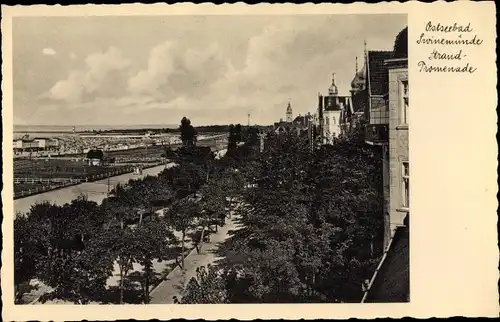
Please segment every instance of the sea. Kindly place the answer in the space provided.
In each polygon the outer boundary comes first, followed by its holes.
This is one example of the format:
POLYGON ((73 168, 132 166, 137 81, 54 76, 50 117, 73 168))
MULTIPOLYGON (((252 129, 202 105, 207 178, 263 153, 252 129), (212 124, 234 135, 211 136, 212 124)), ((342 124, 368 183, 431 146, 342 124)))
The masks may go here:
POLYGON ((74 127, 76 132, 107 130, 117 130, 150 129, 173 128, 177 128, 179 125, 167 124, 137 124, 133 125, 14 125, 14 133, 25 133, 50 132, 59 133, 72 132, 74 127))
MULTIPOLYGON (((18 139, 28 135, 33 138, 41 137, 44 138, 58 137, 66 135, 73 132, 73 125, 14 125, 14 139, 18 139)), ((88 131, 113 130, 154 129, 176 128, 180 125, 166 124, 137 124, 135 125, 74 125, 76 133, 88 131)))

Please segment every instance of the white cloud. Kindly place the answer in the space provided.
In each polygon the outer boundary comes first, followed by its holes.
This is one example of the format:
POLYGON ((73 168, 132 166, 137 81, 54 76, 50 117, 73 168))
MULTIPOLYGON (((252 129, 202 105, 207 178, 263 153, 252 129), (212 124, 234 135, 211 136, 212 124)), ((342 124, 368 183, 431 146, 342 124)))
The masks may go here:
POLYGON ((51 56, 56 55, 56 51, 52 48, 44 48, 42 51, 43 54, 46 55, 51 56))
POLYGON ((215 42, 206 48, 200 49, 186 48, 175 42, 166 41, 152 48, 149 53, 148 62, 146 68, 139 71, 128 79, 128 89, 131 94, 150 94, 163 99, 170 100, 180 95, 188 94, 195 96, 197 92, 209 87, 205 85, 221 76, 224 72, 226 66, 218 46, 215 42))
POLYGON ((76 60, 77 59, 77 55, 73 52, 70 53, 70 57, 72 60, 76 60))
POLYGON ((135 75, 128 79, 128 89, 133 93, 153 93, 157 91, 159 86, 163 85, 174 70, 174 60, 176 55, 173 43, 169 42, 165 42, 152 48, 149 54, 148 64, 146 69, 140 71, 135 75))
POLYGON ((85 81, 85 74, 80 71, 72 71, 66 80, 62 80, 57 82, 50 90, 51 98, 57 100, 61 100, 69 102, 74 103, 79 101, 83 93, 84 88, 83 84, 85 81))
POLYGON ((85 60, 86 65, 83 70, 75 70, 70 72, 67 79, 58 81, 49 91, 49 97, 56 100, 61 100, 74 103, 80 101, 85 94, 92 94, 102 85, 107 75, 113 71, 121 71, 130 65, 131 61, 123 56, 121 52, 117 48, 111 47, 105 52, 95 53, 88 56, 85 60))

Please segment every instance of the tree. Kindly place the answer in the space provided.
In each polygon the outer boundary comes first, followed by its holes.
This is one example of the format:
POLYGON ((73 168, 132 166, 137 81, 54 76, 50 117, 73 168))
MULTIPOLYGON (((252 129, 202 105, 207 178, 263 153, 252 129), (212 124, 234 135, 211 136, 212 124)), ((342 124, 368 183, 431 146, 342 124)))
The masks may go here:
POLYGON ((221 181, 215 181, 203 188, 201 203, 202 210, 200 212, 198 218, 198 225, 201 226, 201 234, 196 248, 198 253, 200 253, 202 249, 205 237, 205 229, 210 227, 211 225, 215 225, 216 229, 218 225, 222 225, 224 224, 225 214, 224 209, 226 205, 226 197, 219 183, 221 181))
POLYGON ((155 278, 153 268, 153 261, 156 260, 160 261, 167 259, 169 254, 171 253, 170 248, 177 244, 177 239, 171 230, 169 230, 165 224, 155 218, 151 221, 141 226, 134 230, 134 238, 130 242, 131 246, 135 252, 134 260, 143 266, 144 288, 143 298, 145 303, 149 303, 150 282, 155 278))
POLYGON ((201 266, 196 269, 196 277, 191 278, 185 289, 180 303, 185 304, 220 304, 227 303, 227 295, 225 277, 223 276, 221 271, 212 266, 208 265, 208 267, 201 266))
POLYGON ((133 230, 129 227, 120 228, 114 227, 105 232, 102 236, 103 240, 102 243, 108 247, 109 247, 111 253, 118 263, 120 279, 119 284, 120 295, 119 298, 119 303, 123 304, 124 282, 133 267, 133 265, 136 253, 135 246, 135 236, 133 230))
POLYGON ((235 132, 235 128, 233 124, 232 123, 229 127, 228 145, 227 148, 226 156, 233 156, 237 147, 238 139, 237 140, 237 135, 235 132))
POLYGON ((234 134, 236 143, 237 142, 242 142, 243 140, 243 136, 241 124, 236 124, 234 128, 234 134))
POLYGON ((127 224, 131 224, 137 220, 137 214, 140 209, 140 204, 138 204, 138 200, 132 196, 132 191, 126 186, 118 184, 110 193, 108 198, 104 199, 101 206, 106 215, 108 221, 106 229, 110 229, 113 222, 118 222, 120 227, 124 229, 127 224))
POLYGON ((196 192, 201 186, 204 183, 203 178, 204 176, 199 167, 194 164, 190 163, 184 163, 178 166, 169 168, 164 170, 160 175, 161 179, 164 179, 168 185, 170 185, 174 190, 177 198, 182 198, 196 192))
POLYGON ((76 304, 87 304, 93 301, 98 301, 106 294, 106 283, 108 278, 112 275, 114 258, 106 247, 102 247, 98 240, 86 241, 86 247, 81 251, 68 252, 63 254, 58 252, 51 252, 44 261, 40 261, 38 268, 42 273, 43 281, 53 288, 53 292, 46 295, 42 300, 43 301, 50 299, 60 299, 72 302, 76 304))
POLYGON ((199 215, 201 211, 197 202, 190 198, 184 198, 173 203, 168 212, 168 220, 170 225, 177 231, 181 232, 182 235, 181 240, 181 260, 180 265, 183 270, 185 268, 184 264, 185 252, 185 238, 187 233, 189 229, 193 227, 195 220, 199 215))
POLYGON ((169 205, 173 196, 172 190, 164 177, 151 176, 147 176, 137 180, 131 180, 128 185, 129 191, 129 199, 133 200, 133 203, 138 205, 139 211, 139 224, 141 224, 143 219, 143 213, 147 213, 150 217, 153 215, 155 206, 164 207, 169 205))
POLYGON ((79 196, 79 197, 71 201, 71 203, 64 205, 61 210, 66 213, 68 220, 68 233, 74 236, 76 245, 74 246, 80 249, 83 249, 85 241, 94 238, 102 228, 106 220, 103 212, 96 202, 89 201, 86 196, 79 196))
POLYGON ((28 286, 31 279, 36 277, 38 272, 36 268, 37 263, 43 260, 47 253, 50 243, 50 226, 46 223, 37 221, 27 216, 19 214, 14 221, 14 273, 14 281, 16 302, 20 301, 21 297, 26 292, 24 285, 28 286))
POLYGON ((57 298, 71 301, 75 303, 87 303, 101 296, 105 290, 106 280, 111 275, 113 259, 107 255, 109 250, 97 247, 96 237, 101 235, 103 220, 97 204, 89 201, 84 196, 62 206, 51 205, 47 203, 33 206, 26 220, 19 220, 17 227, 22 235, 29 228, 33 237, 25 236, 18 249, 21 256, 20 270, 26 265, 27 261, 21 258, 23 253, 29 252, 35 263, 36 277, 54 289, 47 298, 57 298))
POLYGON ((181 124, 179 128, 181 133, 181 139, 183 143, 183 145, 187 147, 196 145, 197 137, 197 133, 196 129, 192 126, 191 122, 188 118, 184 117, 183 117, 181 121, 181 124))

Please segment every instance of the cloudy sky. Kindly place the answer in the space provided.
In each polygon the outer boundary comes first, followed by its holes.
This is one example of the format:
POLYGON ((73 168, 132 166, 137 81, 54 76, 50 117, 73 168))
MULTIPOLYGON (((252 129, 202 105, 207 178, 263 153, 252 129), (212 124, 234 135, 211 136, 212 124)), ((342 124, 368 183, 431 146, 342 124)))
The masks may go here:
POLYGON ((406 15, 295 15, 291 16, 233 16, 43 17, 15 18, 13 22, 14 124, 79 125, 177 124, 182 116, 187 116, 196 124, 247 123, 247 113, 251 114, 251 123, 269 124, 284 116, 287 100, 291 98, 294 114, 314 112, 318 92, 325 92, 330 84, 332 71, 336 73, 336 81, 341 93, 347 94, 355 69, 355 56, 363 57, 363 43, 366 38, 368 49, 379 50, 392 49, 396 34, 407 25, 406 15))

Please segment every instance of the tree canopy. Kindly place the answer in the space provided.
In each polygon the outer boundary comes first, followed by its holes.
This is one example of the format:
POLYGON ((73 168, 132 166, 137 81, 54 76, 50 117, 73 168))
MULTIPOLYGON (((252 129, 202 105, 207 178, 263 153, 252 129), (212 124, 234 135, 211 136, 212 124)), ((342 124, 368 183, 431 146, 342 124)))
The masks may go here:
POLYGON ((182 141, 184 146, 189 146, 196 145, 197 139, 197 132, 193 125, 191 123, 190 119, 183 117, 181 121, 181 123, 179 127, 180 132, 181 140, 182 141))
POLYGON ((307 138, 290 133, 268 137, 268 147, 256 160, 247 163, 241 168, 247 180, 255 180, 256 188, 243 190, 242 194, 244 205, 239 208, 239 215, 243 228, 236 231, 220 249, 220 256, 224 256, 217 269, 203 270, 190 283, 182 303, 207 303, 216 293, 225 295, 216 301, 226 301, 234 303, 357 302, 362 296, 361 283, 371 271, 381 254, 380 246, 372 245, 381 245, 382 205, 379 192, 381 177, 378 170, 380 155, 363 144, 361 132, 354 132, 332 145, 326 145, 312 151, 307 143, 307 138))

